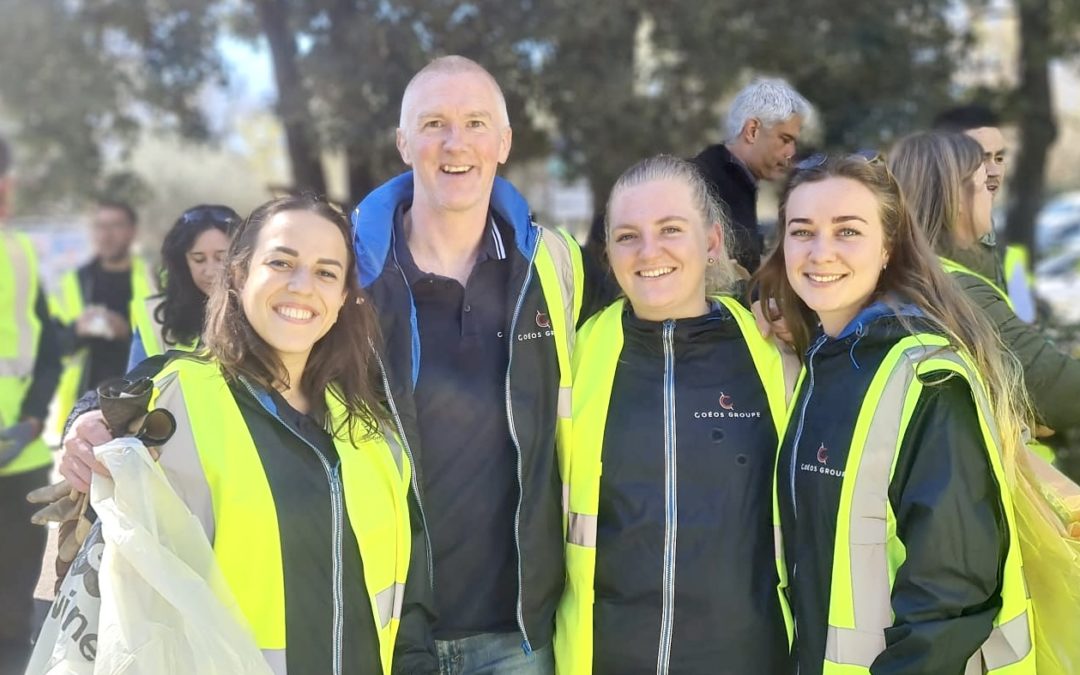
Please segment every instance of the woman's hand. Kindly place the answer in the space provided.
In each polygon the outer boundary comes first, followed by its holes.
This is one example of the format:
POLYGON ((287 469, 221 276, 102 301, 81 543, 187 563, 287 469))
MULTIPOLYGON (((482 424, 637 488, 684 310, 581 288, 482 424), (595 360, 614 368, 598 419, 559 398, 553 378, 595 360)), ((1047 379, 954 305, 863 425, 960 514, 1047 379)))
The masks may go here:
POLYGON ((93 472, 105 476, 110 475, 106 467, 96 460, 92 447, 112 441, 113 437, 105 424, 101 410, 94 410, 79 416, 72 423, 62 442, 63 454, 59 467, 59 472, 70 484, 72 488, 80 492, 88 492, 93 472))

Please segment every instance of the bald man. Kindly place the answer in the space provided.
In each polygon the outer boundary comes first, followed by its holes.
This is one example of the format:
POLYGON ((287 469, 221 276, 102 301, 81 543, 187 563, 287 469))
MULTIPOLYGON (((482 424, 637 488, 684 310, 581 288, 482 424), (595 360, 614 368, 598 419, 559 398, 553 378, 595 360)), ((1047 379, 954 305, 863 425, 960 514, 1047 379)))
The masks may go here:
POLYGON ((437 617, 433 629, 442 673, 552 673, 554 614, 564 582, 562 488, 556 451, 556 429, 562 388, 569 383, 568 339, 577 322, 583 289, 571 286, 583 276, 577 243, 532 221, 527 203, 511 184, 495 176, 511 150, 512 133, 504 97, 495 79, 477 63, 458 55, 434 60, 411 80, 403 96, 396 146, 409 171, 378 188, 359 204, 353 215, 361 282, 376 303, 386 346, 384 358, 401 426, 418 467, 420 502, 430 538, 437 617))

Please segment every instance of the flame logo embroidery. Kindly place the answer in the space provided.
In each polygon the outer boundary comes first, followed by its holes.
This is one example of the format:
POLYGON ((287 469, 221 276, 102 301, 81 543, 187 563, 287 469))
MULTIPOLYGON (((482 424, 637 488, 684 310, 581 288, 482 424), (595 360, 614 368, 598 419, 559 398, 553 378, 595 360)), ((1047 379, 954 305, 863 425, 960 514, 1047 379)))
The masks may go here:
POLYGON ((535 319, 536 325, 540 328, 550 328, 551 326, 549 317, 543 312, 538 310, 536 313, 536 317, 535 319))
POLYGON ((733 400, 731 396, 727 395, 722 392, 719 398, 719 404, 722 409, 730 411, 734 409, 734 405, 733 400))
POLYGON ((828 450, 822 442, 817 452, 816 458, 819 463, 824 465, 827 464, 828 456, 828 450))

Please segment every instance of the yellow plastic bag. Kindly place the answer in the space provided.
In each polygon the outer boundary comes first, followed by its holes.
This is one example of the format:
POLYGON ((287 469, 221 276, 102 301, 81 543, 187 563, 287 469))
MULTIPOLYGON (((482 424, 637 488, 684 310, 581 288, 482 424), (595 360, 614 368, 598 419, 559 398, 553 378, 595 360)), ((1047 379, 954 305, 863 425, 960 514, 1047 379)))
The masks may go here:
POLYGON ((1026 578, 1034 609, 1037 667, 1039 675, 1074 675, 1080 672, 1080 487, 1032 451, 1024 450, 1017 459, 1013 498, 1026 578))

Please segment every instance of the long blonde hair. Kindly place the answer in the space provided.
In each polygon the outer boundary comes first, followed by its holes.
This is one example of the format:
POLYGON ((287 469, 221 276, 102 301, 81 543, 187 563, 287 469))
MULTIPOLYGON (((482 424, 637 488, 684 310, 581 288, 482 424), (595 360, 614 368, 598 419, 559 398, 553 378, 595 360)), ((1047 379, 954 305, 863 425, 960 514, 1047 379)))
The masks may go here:
MULTIPOLYGON (((1023 427, 1031 428, 1033 417, 1023 382, 1021 366, 1001 341, 995 326, 943 269, 921 228, 917 226, 898 183, 882 160, 867 161, 860 157, 829 158, 821 166, 794 172, 782 194, 778 224, 781 234, 777 243, 751 281, 750 293, 756 292, 763 308, 775 303, 778 309, 774 319, 783 318, 794 337, 797 354, 805 354, 817 317, 795 292, 788 281, 783 243, 788 199, 794 190, 803 185, 835 178, 854 180, 869 189, 877 199, 890 263, 881 273, 875 292, 867 304, 880 300, 890 303, 897 299, 914 304, 934 327, 949 339, 954 348, 969 357, 982 378, 999 430, 1004 451, 1016 452, 1023 427)), ((910 331, 917 332, 902 315, 901 320, 910 331)))
POLYGON ((939 254, 953 259, 970 247, 961 246, 958 236, 964 205, 969 199, 972 177, 983 162, 981 146, 973 139, 959 132, 931 131, 912 134, 899 140, 889 152, 888 166, 905 196, 915 222, 921 227, 931 246, 939 254))

